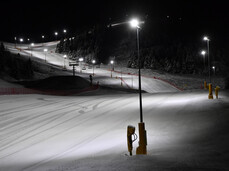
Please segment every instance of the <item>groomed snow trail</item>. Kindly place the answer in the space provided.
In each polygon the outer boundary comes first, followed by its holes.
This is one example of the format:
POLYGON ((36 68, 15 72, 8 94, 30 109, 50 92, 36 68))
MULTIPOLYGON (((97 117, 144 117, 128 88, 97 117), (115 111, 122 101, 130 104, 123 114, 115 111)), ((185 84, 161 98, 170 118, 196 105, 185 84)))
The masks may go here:
MULTIPOLYGON (((208 168, 213 169, 222 168, 220 169, 229 168, 226 160, 228 160, 228 153, 229 149, 225 146, 229 141, 229 137, 226 129, 229 118, 229 105, 228 94, 219 96, 221 99, 207 100, 207 92, 201 91, 196 92, 169 93, 153 94, 143 94, 143 118, 146 125, 148 144, 148 156, 134 156, 131 158, 127 155, 126 128, 129 125, 134 125, 138 134, 137 124, 139 121, 138 94, 115 94, 95 96, 93 94, 85 96, 67 96, 25 95, 0 96, 0 171, 12 171, 25 170, 29 171, 40 170, 106 170, 110 168, 112 170, 149 170, 152 168, 172 169, 181 167, 183 171, 188 168, 208 168), (143 165, 139 163, 141 161, 143 165)), ((138 144, 135 141, 133 155, 138 144)))

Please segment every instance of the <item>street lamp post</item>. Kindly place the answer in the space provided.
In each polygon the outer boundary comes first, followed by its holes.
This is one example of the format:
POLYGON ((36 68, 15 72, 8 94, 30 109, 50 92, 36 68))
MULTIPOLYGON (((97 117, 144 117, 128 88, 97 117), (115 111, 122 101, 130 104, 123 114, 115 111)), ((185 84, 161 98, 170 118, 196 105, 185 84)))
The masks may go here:
POLYGON ((137 36, 137 45, 138 63, 139 81, 139 97, 140 115, 139 132, 139 146, 136 151, 136 154, 147 154, 147 152, 146 145, 147 145, 145 125, 143 121, 142 103, 142 99, 141 84, 141 68, 140 53, 139 48, 140 50, 139 43, 139 31, 140 27, 139 24, 140 24, 138 20, 136 19, 134 19, 130 21, 130 25, 134 28, 136 28, 137 36))
POLYGON ((66 38, 67 30, 65 29, 63 29, 64 36, 64 40, 66 38))
POLYGON ((67 55, 65 55, 63 56, 64 60, 64 63, 63 68, 66 69, 65 60, 67 57, 67 55))
POLYGON ((203 71, 204 79, 205 79, 204 82, 204 88, 206 89, 207 88, 206 77, 205 72, 206 68, 205 63, 205 56, 206 52, 204 51, 205 50, 201 51, 202 56, 203 54, 204 67, 203 71))
POLYGON ((42 47, 44 43, 44 40, 45 36, 43 34, 42 37, 42 47))
POLYGON ((32 56, 32 48, 34 45, 34 43, 31 43, 31 47, 30 45, 31 51, 31 58, 32 56))
POLYGON ((22 48, 22 44, 21 43, 25 40, 22 38, 18 39, 20 40, 20 46, 21 44, 20 52, 22 48))
POLYGON ((46 61, 46 52, 49 50, 45 49, 44 48, 45 58, 45 63, 46 61))
POLYGON ((94 75, 94 65, 96 61, 94 60, 92 60, 93 68, 93 77, 94 75))
POLYGON ((56 37, 56 42, 57 40, 58 32, 56 32, 54 33, 56 37))
POLYGON ((82 73, 82 66, 83 58, 79 58, 80 66, 80 73, 82 73))
POLYGON ((209 38, 205 36, 203 39, 203 40, 207 42, 207 49, 208 53, 207 51, 208 57, 208 65, 209 77, 209 81, 211 84, 211 71, 210 60, 209 47, 209 43, 210 39, 209 38))
POLYGON ((14 37, 15 43, 15 47, 16 49, 17 41, 17 37, 14 37))
POLYGON ((209 38, 205 36, 203 39, 203 40, 207 42, 207 47, 208 53, 207 51, 208 55, 208 63, 209 77, 209 82, 210 80, 209 87, 209 94, 208 98, 211 99, 213 99, 212 88, 211 77, 211 73, 210 60, 209 47, 209 43, 210 39, 209 38))
MULTIPOLYGON (((212 66, 213 71, 214 73, 214 77, 215 75, 215 66, 212 66)), ((213 80, 213 82, 214 82, 214 81, 213 80)))
POLYGON ((111 65, 111 79, 112 77, 112 72, 114 68, 113 67, 114 61, 112 60, 110 61, 111 65))

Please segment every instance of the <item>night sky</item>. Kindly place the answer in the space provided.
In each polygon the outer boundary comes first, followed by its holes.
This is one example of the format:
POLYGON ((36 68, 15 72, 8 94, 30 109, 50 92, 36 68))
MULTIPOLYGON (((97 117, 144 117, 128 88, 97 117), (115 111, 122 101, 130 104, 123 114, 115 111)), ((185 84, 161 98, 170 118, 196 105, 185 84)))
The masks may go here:
MULTIPOLYGON (((175 22, 179 20, 185 25, 184 29, 191 34, 193 30, 199 35, 208 34, 213 37, 216 36, 221 36, 223 41, 227 41, 229 36, 228 32, 229 28, 229 15, 228 8, 225 1, 221 1, 189 0, 179 0, 167 1, 163 0, 139 1, 113 1, 115 0, 105 2, 97 0, 91 1, 87 0, 77 1, 42 1, 36 0, 26 1, 20 0, 22 1, 1 1, 0 6, 1 24, 0 41, 8 41, 13 42, 15 36, 33 39, 33 40, 39 42, 42 34, 46 35, 51 40, 54 36, 54 31, 62 32, 64 28, 68 30, 69 33, 76 33, 79 31, 99 24, 104 26, 110 23, 120 22, 128 20, 133 16, 149 21, 148 23, 154 23, 151 21, 162 21, 168 19, 175 22)), ((146 23, 144 27, 148 27, 146 23)))

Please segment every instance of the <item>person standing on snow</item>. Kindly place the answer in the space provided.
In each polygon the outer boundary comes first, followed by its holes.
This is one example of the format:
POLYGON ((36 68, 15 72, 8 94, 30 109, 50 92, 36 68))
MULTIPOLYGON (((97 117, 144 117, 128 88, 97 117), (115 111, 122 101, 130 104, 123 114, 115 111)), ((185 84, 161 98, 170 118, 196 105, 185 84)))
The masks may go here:
POLYGON ((92 75, 89 75, 90 80, 90 84, 92 87, 92 75))

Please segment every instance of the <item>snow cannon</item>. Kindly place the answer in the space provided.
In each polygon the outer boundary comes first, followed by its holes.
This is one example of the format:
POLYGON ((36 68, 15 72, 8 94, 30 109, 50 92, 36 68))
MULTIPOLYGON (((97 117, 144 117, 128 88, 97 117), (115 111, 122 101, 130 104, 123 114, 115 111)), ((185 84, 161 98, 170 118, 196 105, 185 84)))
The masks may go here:
POLYGON ((145 126, 144 122, 140 122, 139 124, 138 122, 139 130, 139 145, 136 150, 136 154, 139 155, 143 154, 147 154, 147 147, 146 149, 147 143, 147 136, 145 128, 145 126))
POLYGON ((208 99, 213 99, 212 89, 212 85, 213 84, 209 83, 209 94, 208 99))
POLYGON ((135 127, 130 125, 128 125, 127 130, 127 140, 128 150, 130 154, 130 156, 132 156, 133 144, 133 142, 137 139, 137 135, 135 133, 135 127), (134 138, 132 140, 132 136, 133 134, 134 138))
POLYGON ((219 86, 216 86, 215 91, 216 99, 218 99, 218 92, 220 88, 219 86))

